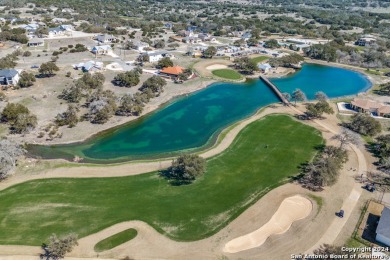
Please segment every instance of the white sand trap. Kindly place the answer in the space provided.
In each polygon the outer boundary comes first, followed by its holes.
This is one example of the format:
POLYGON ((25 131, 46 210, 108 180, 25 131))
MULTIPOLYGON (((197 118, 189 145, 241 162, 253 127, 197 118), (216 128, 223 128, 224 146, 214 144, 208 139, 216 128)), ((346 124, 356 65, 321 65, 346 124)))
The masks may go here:
POLYGON ((299 195, 288 197, 289 198, 284 199, 278 209, 269 221, 264 225, 260 228, 253 232, 243 236, 234 239, 228 242, 224 247, 223 251, 229 253, 235 253, 246 250, 261 246, 266 240, 270 236, 276 234, 282 234, 286 232, 291 226, 293 222, 307 217, 311 213, 312 209, 312 205, 311 201, 299 195))
POLYGON ((221 64, 213 64, 215 65, 211 65, 206 68, 206 69, 211 71, 213 70, 224 69, 229 68, 225 65, 221 64))

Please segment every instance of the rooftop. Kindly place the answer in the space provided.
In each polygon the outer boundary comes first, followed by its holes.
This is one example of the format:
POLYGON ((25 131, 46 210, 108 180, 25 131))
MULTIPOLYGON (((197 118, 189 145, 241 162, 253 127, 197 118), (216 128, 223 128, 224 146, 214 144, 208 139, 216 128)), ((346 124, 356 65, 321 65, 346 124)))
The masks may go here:
POLYGON ((179 66, 174 66, 172 67, 167 67, 161 70, 160 73, 170 74, 171 75, 178 75, 184 72, 184 68, 183 68, 179 66))
POLYGON ((0 70, 0 77, 13 77, 17 75, 18 73, 18 71, 14 69, 2 69, 4 70, 0 70))
POLYGON ((386 207, 385 207, 382 212, 378 226, 376 230, 376 233, 388 238, 390 238, 390 208, 386 207))

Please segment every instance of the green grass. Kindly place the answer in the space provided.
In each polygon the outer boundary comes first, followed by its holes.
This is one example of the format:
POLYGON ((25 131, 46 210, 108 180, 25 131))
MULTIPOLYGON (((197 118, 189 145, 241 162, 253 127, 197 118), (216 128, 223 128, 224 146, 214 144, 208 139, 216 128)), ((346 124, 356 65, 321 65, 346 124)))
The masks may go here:
POLYGON ((217 69, 219 70, 214 70, 213 69, 212 74, 218 77, 230 80, 238 80, 242 79, 242 75, 236 71, 229 69, 217 69))
POLYGON ((103 240, 102 240, 95 245, 94 249, 96 252, 100 252, 104 251, 109 250, 131 240, 137 236, 137 230, 130 228, 107 238, 103 240))
POLYGON ((145 221, 161 233, 173 239, 181 241, 190 241, 202 239, 216 233, 266 193, 272 189, 288 181, 290 176, 297 174, 299 165, 312 159, 318 146, 323 143, 320 132, 285 115, 273 115, 254 122, 243 129, 229 148, 219 155, 208 160, 206 173, 190 185, 174 186, 155 172, 133 176, 106 178, 62 178, 35 180, 13 186, 0 192, 0 244, 15 244, 38 245, 47 240, 52 233, 62 235, 74 232, 83 237, 120 222, 132 220, 145 221))
POLYGON ((318 215, 321 210, 323 206, 323 199, 322 197, 311 194, 308 195, 308 196, 315 201, 318 207, 317 212, 316 216, 317 215, 318 215))
POLYGON ((256 64, 264 61, 269 59, 269 57, 263 56, 259 56, 257 57, 251 59, 251 60, 256 63, 256 64))

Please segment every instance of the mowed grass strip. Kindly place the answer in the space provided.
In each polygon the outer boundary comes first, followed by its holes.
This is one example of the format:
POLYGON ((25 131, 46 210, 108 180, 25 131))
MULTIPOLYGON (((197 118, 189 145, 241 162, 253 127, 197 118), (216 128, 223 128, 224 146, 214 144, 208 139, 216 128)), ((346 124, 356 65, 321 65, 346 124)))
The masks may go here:
POLYGON ((0 192, 0 244, 9 244, 40 245, 53 233, 60 235, 76 232, 81 237, 94 233, 120 222, 132 220, 145 221, 161 233, 175 240, 184 241, 198 240, 214 234, 270 190, 286 182, 289 176, 297 175, 299 165, 312 159, 318 145, 322 144, 323 140, 319 132, 315 129, 299 122, 286 115, 272 115, 252 123, 242 130, 228 149, 219 155, 208 160, 206 173, 190 185, 172 186, 156 172, 126 177, 100 178, 87 178, 83 179, 71 178, 35 180, 13 186, 0 192))
POLYGON ((258 63, 265 61, 269 59, 269 57, 265 56, 261 56, 257 57, 250 59, 255 63, 257 64, 258 63))
POLYGON ((213 70, 212 73, 214 75, 221 78, 232 80, 237 80, 242 79, 242 75, 236 71, 231 69, 219 69, 217 70, 213 70))
POLYGON ((96 252, 100 252, 104 251, 109 250, 122 244, 131 240, 137 236, 137 230, 136 230, 132 228, 125 230, 114 235, 106 238, 107 239, 102 240, 95 245, 94 249, 96 252))

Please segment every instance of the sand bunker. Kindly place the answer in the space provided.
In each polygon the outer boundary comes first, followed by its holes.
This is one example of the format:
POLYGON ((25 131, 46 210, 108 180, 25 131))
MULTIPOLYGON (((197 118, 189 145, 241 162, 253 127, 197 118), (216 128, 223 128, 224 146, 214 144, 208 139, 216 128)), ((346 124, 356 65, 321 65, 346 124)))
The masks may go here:
POLYGON ((213 71, 211 70, 226 69, 227 67, 228 66, 221 64, 213 64, 215 65, 211 65, 207 67, 207 70, 213 71))
POLYGON ((235 253, 246 250, 261 246, 266 240, 270 236, 276 234, 282 234, 286 232, 291 226, 293 222, 307 217, 312 210, 312 205, 311 201, 299 195, 289 197, 284 199, 278 209, 269 221, 264 225, 260 228, 253 232, 243 236, 234 239, 228 242, 224 247, 223 251, 229 253, 235 253))

